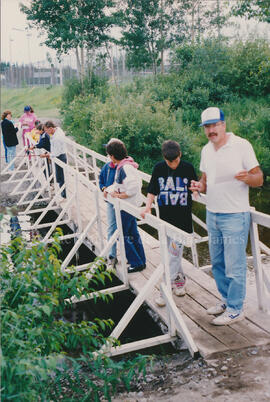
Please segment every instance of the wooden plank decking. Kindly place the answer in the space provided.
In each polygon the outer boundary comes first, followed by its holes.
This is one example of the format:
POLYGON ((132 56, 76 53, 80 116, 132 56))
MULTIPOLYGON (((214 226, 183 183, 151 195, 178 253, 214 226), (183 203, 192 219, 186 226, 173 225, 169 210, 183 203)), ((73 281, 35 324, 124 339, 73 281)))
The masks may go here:
MULTIPOLYGON (((216 288, 214 280, 207 273, 195 268, 188 260, 183 260, 183 268, 188 279, 187 286, 187 294, 183 297, 174 297, 175 302, 181 313, 202 356, 209 358, 221 352, 236 350, 248 347, 254 347, 260 345, 265 345, 270 343, 270 315, 265 313, 260 312, 257 308, 257 302, 254 298, 255 293, 254 289, 255 285, 249 285, 247 289, 247 296, 245 306, 245 310, 246 318, 242 321, 229 326, 223 326, 219 327, 215 326, 210 323, 213 317, 206 314, 206 309, 210 306, 216 303, 219 299, 219 294, 216 288)), ((131 285, 137 294, 160 262, 159 242, 140 228, 140 231, 146 254, 147 262, 147 268, 141 272, 129 275, 131 285)), ((76 219, 76 208, 80 209, 83 229, 95 213, 95 200, 92 193, 84 184, 79 183, 77 190, 77 205, 72 207, 71 214, 74 220, 76 219)), ((161 308, 156 306, 154 299, 158 291, 158 285, 148 297, 146 301, 150 308, 156 312, 166 324, 168 319, 165 307, 161 308)), ((103 236, 106 237, 106 207, 105 202, 101 202, 100 206, 103 236)), ((97 231, 92 230, 88 236, 90 241, 94 244, 98 244, 98 236, 97 231)), ((73 178, 69 177, 67 181, 68 194, 75 191, 73 178)))

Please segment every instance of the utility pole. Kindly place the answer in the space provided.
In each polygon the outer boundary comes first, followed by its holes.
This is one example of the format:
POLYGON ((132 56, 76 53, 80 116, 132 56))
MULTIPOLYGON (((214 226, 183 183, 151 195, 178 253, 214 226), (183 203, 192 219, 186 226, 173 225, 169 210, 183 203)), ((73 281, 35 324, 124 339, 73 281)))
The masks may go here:
POLYGON ((13 74, 12 57, 12 42, 15 40, 13 39, 9 36, 9 50, 10 56, 9 54, 10 58, 10 82, 12 88, 13 86, 13 74))

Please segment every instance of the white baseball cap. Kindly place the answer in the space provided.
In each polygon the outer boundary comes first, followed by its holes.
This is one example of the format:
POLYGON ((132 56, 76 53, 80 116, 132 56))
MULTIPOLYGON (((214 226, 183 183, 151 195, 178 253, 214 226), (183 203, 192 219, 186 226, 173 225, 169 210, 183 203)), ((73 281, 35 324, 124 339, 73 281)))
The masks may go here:
POLYGON ((201 122, 200 126, 204 126, 204 125, 216 123, 220 121, 225 121, 225 117, 223 111, 220 109, 216 107, 209 107, 203 111, 201 115, 201 119, 202 123, 201 122))

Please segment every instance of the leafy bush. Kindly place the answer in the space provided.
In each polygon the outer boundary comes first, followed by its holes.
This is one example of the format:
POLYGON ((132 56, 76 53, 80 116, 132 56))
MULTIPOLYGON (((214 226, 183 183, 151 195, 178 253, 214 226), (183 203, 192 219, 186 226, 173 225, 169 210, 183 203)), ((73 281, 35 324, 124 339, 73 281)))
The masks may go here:
POLYGON ((66 109, 75 98, 80 95, 90 95, 97 96, 101 99, 105 100, 107 95, 108 87, 107 79, 103 77, 100 77, 93 73, 90 73, 81 81, 76 78, 71 79, 65 81, 63 95, 62 99, 61 112, 64 113, 66 109))
POLYGON ((110 401, 110 396, 115 390, 116 385, 123 382, 126 387, 128 382, 124 377, 125 369, 129 379, 143 370, 145 358, 139 357, 133 361, 116 362, 101 354, 95 357, 93 353, 108 341, 115 344, 115 340, 110 340, 104 336, 104 331, 114 325, 110 319, 102 320, 97 318, 90 322, 73 322, 66 318, 73 308, 71 301, 72 296, 79 298, 94 291, 95 298, 101 298, 106 302, 113 296, 97 294, 94 288, 98 283, 103 284, 106 278, 111 279, 110 273, 104 269, 104 262, 99 258, 92 263, 93 275, 90 280, 85 273, 77 274, 62 273, 60 269, 61 263, 57 257, 60 249, 57 235, 53 244, 49 247, 37 241, 30 249, 20 238, 14 239, 9 245, 1 248, 2 272, 1 290, 2 298, 1 320, 2 324, 2 388, 1 393, 3 401, 14 400, 25 402, 40 400, 45 401, 58 400, 60 396, 65 400, 88 400, 99 401, 102 394, 110 401), (67 355, 71 353, 77 355, 83 353, 82 357, 72 358, 67 355))
MULTIPOLYGON (((262 96, 269 94, 270 88, 270 51, 269 44, 264 40, 247 41, 245 42, 238 41, 231 45, 215 40, 207 40, 201 44, 190 45, 185 44, 175 49, 172 56, 172 61, 175 65, 174 70, 178 74, 180 81, 184 75, 192 75, 196 72, 205 75, 209 81, 210 86, 214 85, 224 87, 226 96, 227 92, 237 95, 262 96)), ((217 97, 213 89, 211 96, 217 97)))

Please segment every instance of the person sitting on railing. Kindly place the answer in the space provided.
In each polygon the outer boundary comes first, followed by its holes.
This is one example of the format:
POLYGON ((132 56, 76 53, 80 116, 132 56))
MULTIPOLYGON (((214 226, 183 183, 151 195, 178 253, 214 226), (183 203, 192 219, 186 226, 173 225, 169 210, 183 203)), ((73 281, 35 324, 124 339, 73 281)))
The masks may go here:
MULTIPOLYGON (((179 144, 171 139, 162 143, 162 153, 164 161, 157 163, 154 167, 148 189, 146 205, 140 214, 144 219, 146 213, 151 213, 151 207, 156 195, 159 210, 160 218, 169 223, 189 233, 193 233, 192 220, 192 201, 191 192, 189 188, 191 180, 197 180, 196 172, 192 164, 186 162, 181 159, 181 150, 179 144)), ((169 263, 172 291, 177 296, 184 296, 186 292, 185 288, 186 284, 186 278, 183 271, 182 262, 183 245, 167 236, 167 242, 169 257, 169 263)), ((160 293, 155 300, 156 304, 161 307, 165 306, 165 301, 160 293)))
POLYGON ((206 192, 207 225, 209 237, 209 248, 213 275, 222 300, 215 306, 208 308, 207 314, 220 315, 212 320, 213 325, 228 325, 244 319, 243 306, 246 290, 246 248, 250 224, 249 187, 257 187, 263 185, 263 175, 252 146, 247 140, 226 131, 226 125, 223 111, 216 107, 208 107, 201 115, 202 125, 209 142, 202 148, 200 168, 202 175, 201 180, 192 182, 190 189, 194 191, 206 192))
MULTIPOLYGON (((125 144, 116 140, 112 140, 106 147, 106 152, 110 157, 112 162, 117 165, 115 180, 113 184, 105 189, 104 193, 105 197, 109 193, 112 197, 125 200, 131 204, 139 207, 142 203, 142 197, 141 193, 142 181, 137 171, 138 165, 132 158, 128 156, 125 144)), ((121 209, 121 217, 125 248, 126 256, 129 265, 128 269, 128 273, 131 273, 141 271, 146 268, 146 260, 144 250, 139 232, 138 231, 136 217, 121 209)))
MULTIPOLYGON (((103 166, 100 173, 99 180, 99 187, 103 193, 106 189, 106 188, 113 184, 114 182, 116 170, 117 165, 110 161, 103 166)), ((107 206, 107 224, 108 222, 107 234, 108 242, 111 237, 117 228, 115 213, 113 204, 106 202, 107 206)), ((108 269, 115 268, 117 261, 117 252, 116 243, 114 243, 109 252, 109 259, 107 267, 108 269)), ((113 141, 118 141, 122 143, 122 141, 115 138, 113 138, 104 146, 106 146, 113 141)))

